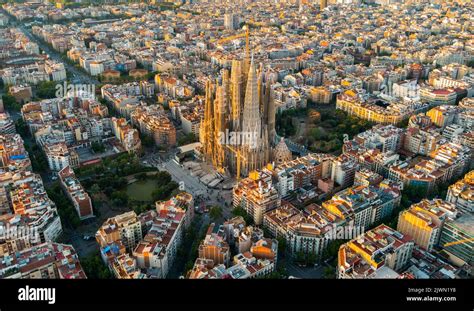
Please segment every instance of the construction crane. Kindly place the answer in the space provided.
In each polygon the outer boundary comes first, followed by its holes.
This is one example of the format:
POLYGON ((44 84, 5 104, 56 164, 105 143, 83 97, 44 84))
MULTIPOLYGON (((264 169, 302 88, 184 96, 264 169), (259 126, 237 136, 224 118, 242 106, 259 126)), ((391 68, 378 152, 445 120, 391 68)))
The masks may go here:
POLYGON ((443 252, 444 249, 445 248, 450 247, 456 245, 457 245, 474 241, 474 238, 467 238, 469 239, 465 239, 457 241, 450 242, 440 245, 443 249, 434 249, 433 252, 438 254, 443 252))
POLYGON ((237 39, 243 38, 245 37, 248 41, 249 35, 249 30, 247 26, 246 32, 238 34, 221 38, 219 39, 213 39, 209 42, 216 42, 219 44, 220 44, 237 39))
POLYGON ((469 239, 458 240, 460 241, 455 241, 447 243, 446 243, 442 246, 447 247, 451 246, 465 243, 469 242, 474 241, 474 238, 467 238, 469 239))

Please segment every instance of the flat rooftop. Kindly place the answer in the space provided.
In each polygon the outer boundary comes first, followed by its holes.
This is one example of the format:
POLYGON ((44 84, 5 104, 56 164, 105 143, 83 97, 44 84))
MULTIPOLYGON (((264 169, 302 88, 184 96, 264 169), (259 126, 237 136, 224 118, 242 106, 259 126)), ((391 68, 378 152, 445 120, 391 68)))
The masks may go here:
POLYGON ((455 219, 452 223, 457 227, 462 230, 468 233, 469 235, 474 236, 474 215, 469 213, 466 213, 455 219))

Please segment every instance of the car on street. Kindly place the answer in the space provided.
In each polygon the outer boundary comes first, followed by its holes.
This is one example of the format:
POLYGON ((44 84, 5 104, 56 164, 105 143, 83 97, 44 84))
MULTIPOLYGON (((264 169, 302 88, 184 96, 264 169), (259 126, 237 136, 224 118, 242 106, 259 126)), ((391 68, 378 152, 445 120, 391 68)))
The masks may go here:
POLYGON ((83 240, 88 241, 92 239, 93 237, 89 235, 84 235, 83 238, 83 240))

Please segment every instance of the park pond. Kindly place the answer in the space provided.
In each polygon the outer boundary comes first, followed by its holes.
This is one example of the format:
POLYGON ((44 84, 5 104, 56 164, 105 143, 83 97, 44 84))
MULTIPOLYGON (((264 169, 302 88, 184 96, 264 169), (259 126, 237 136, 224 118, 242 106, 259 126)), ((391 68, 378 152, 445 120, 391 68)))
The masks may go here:
POLYGON ((138 180, 126 186, 126 192, 128 196, 131 200, 140 201, 146 201, 150 202, 153 201, 153 193, 158 187, 156 180, 150 179, 145 180, 138 180))

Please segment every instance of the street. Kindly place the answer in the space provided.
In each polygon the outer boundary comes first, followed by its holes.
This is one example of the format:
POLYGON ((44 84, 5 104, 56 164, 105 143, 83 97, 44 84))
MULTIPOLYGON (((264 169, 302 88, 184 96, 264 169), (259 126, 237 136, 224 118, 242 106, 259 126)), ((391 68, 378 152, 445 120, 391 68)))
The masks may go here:
POLYGON ((232 205, 232 190, 221 190, 209 188, 200 181, 198 177, 192 175, 186 170, 171 159, 157 165, 158 168, 166 171, 170 174, 174 181, 184 183, 184 190, 192 194, 195 198, 202 197, 208 207, 214 205, 222 207, 223 214, 223 218, 227 219, 231 217, 232 205))
POLYGON ((330 264, 336 259, 333 257, 328 259, 319 261, 316 266, 312 265, 302 266, 298 265, 295 261, 290 258, 284 258, 283 262, 279 262, 279 264, 284 265, 287 271, 288 275, 296 278, 309 279, 320 279, 325 278, 325 268, 333 269, 335 273, 336 267, 330 264))
POLYGON ((323 265, 319 265, 316 267, 311 267, 309 266, 305 267, 301 267, 296 264, 290 260, 286 265, 286 270, 287 268, 288 275, 296 278, 309 279, 319 279, 323 278, 324 274, 324 267, 323 265))
POLYGON ((64 230, 68 233, 65 235, 69 238, 68 239, 67 243, 73 245, 76 251, 80 257, 85 257, 89 255, 94 252, 94 250, 98 249, 98 245, 95 239, 94 234, 92 234, 92 238, 89 240, 84 240, 84 235, 79 232, 75 230, 67 229, 64 230))
POLYGON ((71 74, 71 79, 70 79, 73 83, 88 84, 99 84, 99 81, 95 78, 81 71, 74 66, 70 65, 69 63, 65 62, 59 53, 48 46, 31 34, 30 32, 23 24, 17 25, 29 39, 33 42, 37 43, 40 48, 47 54, 48 54, 51 59, 63 63, 67 72, 71 74))

